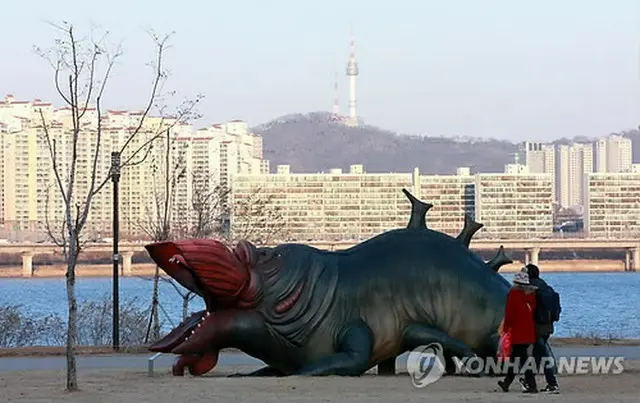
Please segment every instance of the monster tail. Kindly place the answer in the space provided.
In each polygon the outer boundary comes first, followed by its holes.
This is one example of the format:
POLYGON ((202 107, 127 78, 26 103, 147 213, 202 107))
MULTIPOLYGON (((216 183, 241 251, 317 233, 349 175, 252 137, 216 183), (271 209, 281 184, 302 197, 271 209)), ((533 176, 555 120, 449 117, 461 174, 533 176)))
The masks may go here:
POLYGON ((462 241, 464 245, 468 248, 470 244, 472 238, 478 230, 479 231, 483 226, 483 224, 478 223, 474 221, 474 220, 469 214, 465 214, 464 226, 461 232, 457 237, 458 240, 462 241))
POLYGON ((426 215, 429 209, 430 209, 434 206, 432 204, 423 202, 419 200, 414 196, 407 190, 404 187, 402 190, 411 203, 412 210, 410 220, 407 226, 408 229, 418 229, 427 228, 426 221, 426 215))

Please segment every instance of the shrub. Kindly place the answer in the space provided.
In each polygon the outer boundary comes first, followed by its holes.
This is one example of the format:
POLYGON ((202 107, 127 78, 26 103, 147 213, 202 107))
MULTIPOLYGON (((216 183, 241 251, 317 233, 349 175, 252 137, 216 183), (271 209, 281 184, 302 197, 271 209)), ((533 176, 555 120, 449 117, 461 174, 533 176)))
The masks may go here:
MULTIPOLYGON (((42 317, 34 317, 25 312, 20 304, 0 306, 0 347, 61 346, 65 344, 67 327, 66 320, 57 315, 49 315, 42 317)), ((112 300, 108 295, 98 300, 84 301, 78 304, 78 345, 91 346, 103 346, 112 344, 112 300)), ((129 300, 121 302, 119 311, 120 321, 120 345, 124 347, 140 345, 144 343, 150 316, 150 308, 141 309, 137 298, 129 300)))

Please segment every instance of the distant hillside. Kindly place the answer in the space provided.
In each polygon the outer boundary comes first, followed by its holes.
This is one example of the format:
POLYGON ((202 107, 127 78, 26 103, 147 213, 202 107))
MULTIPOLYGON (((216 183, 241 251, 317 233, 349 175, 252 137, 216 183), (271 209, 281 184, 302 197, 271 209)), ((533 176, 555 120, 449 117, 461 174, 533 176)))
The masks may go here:
MULTIPOLYGON (((279 164, 290 164, 292 171, 304 173, 325 171, 333 167, 347 169, 352 164, 364 164, 366 172, 412 172, 416 166, 424 173, 437 174, 454 174, 456 167, 470 167, 472 172, 503 172, 505 164, 513 162, 519 145, 511 142, 492 139, 455 139, 439 137, 425 137, 401 135, 370 126, 352 128, 333 121, 327 112, 287 115, 252 129, 263 135, 265 158, 270 160, 272 170, 279 164)), ((634 139, 634 159, 640 158, 640 132, 636 130, 624 134, 634 139)), ((561 139, 556 143, 570 143, 571 139, 561 139)))

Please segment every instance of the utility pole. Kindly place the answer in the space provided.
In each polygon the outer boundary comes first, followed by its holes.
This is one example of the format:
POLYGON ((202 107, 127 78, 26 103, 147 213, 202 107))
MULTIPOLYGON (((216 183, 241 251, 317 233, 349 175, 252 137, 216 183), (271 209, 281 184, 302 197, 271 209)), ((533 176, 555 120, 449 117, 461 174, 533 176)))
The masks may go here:
POLYGON ((119 254, 118 250, 119 236, 119 199, 118 190, 120 175, 121 156, 119 152, 111 152, 111 177, 113 184, 113 272, 113 329, 112 338, 114 351, 118 351, 120 346, 119 335, 119 254))

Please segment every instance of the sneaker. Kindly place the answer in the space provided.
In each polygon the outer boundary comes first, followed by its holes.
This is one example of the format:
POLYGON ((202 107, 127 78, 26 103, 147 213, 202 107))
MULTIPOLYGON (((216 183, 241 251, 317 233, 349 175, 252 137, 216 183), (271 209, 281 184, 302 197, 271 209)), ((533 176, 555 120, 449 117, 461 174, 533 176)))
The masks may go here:
POLYGON ((519 376, 518 381, 521 386, 523 394, 524 393, 538 393, 538 390, 535 388, 530 388, 527 384, 524 377, 520 377, 519 376))
POLYGON ((545 388, 540 391, 540 392, 550 394, 559 394, 559 387, 556 385, 547 385, 545 388))
POLYGON ((524 377, 519 377, 518 380, 519 384, 520 384, 523 391, 527 390, 528 389, 528 385, 527 385, 525 380, 524 377))
POLYGON ((501 388, 503 392, 508 392, 509 390, 509 385, 504 381, 502 380, 497 382, 499 387, 501 388))

